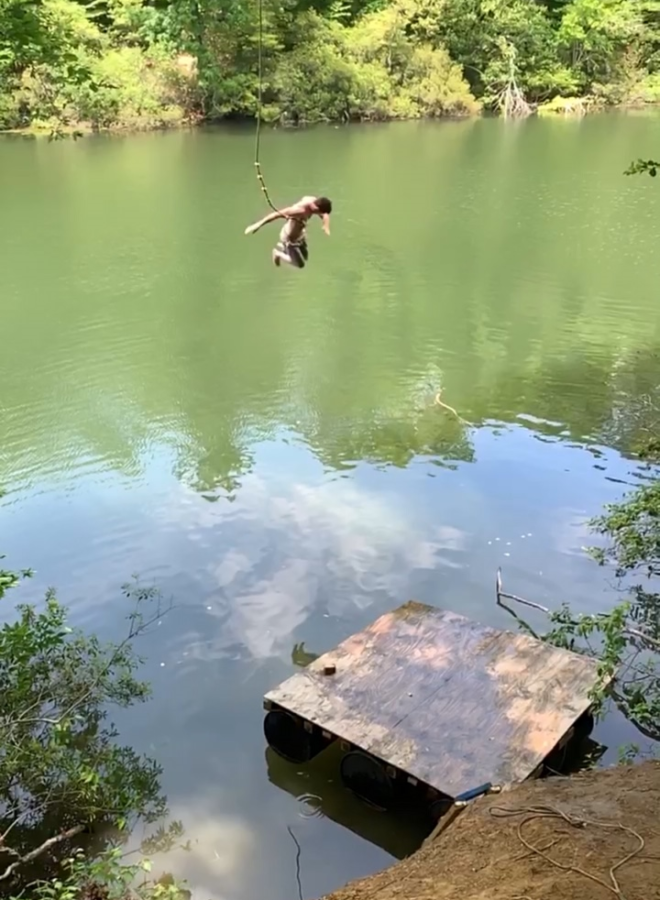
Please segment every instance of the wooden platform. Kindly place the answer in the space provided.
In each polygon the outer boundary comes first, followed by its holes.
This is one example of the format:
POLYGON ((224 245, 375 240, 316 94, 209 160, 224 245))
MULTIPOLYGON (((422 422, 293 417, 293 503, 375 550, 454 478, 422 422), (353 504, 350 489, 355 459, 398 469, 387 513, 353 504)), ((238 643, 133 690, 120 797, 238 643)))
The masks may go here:
POLYGON ((453 798, 485 782, 504 786, 527 779, 591 704, 588 696, 597 683, 597 661, 544 644, 526 635, 487 628, 457 614, 410 601, 355 634, 265 695, 264 707, 284 709, 331 736, 338 737, 367 752, 397 770, 453 798), (336 674, 323 675, 324 666, 336 665, 336 674))

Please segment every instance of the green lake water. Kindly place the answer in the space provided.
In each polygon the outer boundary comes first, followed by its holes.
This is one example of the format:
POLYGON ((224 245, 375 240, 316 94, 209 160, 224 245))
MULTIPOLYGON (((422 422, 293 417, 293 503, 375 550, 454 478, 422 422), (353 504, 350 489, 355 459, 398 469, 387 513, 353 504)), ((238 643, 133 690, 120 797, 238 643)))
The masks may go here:
MULTIPOLYGON (((293 644, 321 652, 411 596, 505 628, 513 625, 494 604, 495 572, 502 565, 506 589, 544 603, 597 611, 612 603, 611 575, 586 558, 587 520, 637 480, 629 449, 653 418, 660 378, 660 188, 649 178, 622 177, 631 158, 658 155, 660 117, 613 115, 576 120, 480 121, 266 132, 261 145, 265 175, 277 203, 308 193, 326 193, 334 202, 331 238, 310 225, 311 264, 304 272, 274 269, 269 259, 276 225, 248 238, 243 228, 265 212, 252 166, 253 136, 249 130, 161 134, 52 143, 7 139, 0 142, 0 488, 0 549, 11 566, 36 568, 26 599, 55 584, 77 623, 113 638, 123 636, 128 605, 119 588, 135 573, 173 599, 176 606, 140 644, 155 697, 119 719, 123 739, 159 758, 173 815, 182 819, 192 847, 169 864, 190 880, 195 898, 292 900, 297 894, 291 827, 300 843, 304 897, 313 897, 381 867, 413 846, 420 835, 353 802, 338 786, 331 767, 310 772, 272 760, 263 743, 261 695, 291 673, 293 644), (438 390, 470 427, 433 403, 438 390), (323 813, 312 816, 305 794, 321 795, 323 813)), ((637 734, 614 715, 597 730, 613 761, 617 745, 637 734)))

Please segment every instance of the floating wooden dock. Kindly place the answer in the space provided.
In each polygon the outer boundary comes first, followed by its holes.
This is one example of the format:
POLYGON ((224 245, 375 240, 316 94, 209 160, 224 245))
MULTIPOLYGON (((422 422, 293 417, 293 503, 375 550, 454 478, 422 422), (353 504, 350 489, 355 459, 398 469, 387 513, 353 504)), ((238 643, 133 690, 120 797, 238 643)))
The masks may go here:
POLYGON ((348 753, 342 762, 342 776, 347 786, 380 778, 382 797, 398 782, 422 788, 430 799, 454 800, 482 785, 506 787, 535 775, 552 750, 564 745, 589 717, 590 695, 598 683, 597 661, 544 643, 529 636, 486 627, 454 613, 411 601, 384 615, 266 694, 263 704, 268 711, 264 724, 267 741, 282 756, 297 763, 311 759, 336 739, 348 753))

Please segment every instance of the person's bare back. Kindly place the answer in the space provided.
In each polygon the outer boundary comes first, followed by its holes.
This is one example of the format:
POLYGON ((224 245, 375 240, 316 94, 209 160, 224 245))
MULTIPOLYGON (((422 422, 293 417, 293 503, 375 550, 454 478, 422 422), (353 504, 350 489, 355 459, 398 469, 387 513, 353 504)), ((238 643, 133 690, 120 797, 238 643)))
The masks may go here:
POLYGON ((278 243, 272 252, 273 263, 277 266, 284 262, 297 268, 303 268, 309 257, 306 236, 306 225, 311 218, 318 215, 322 220, 322 227, 326 234, 330 235, 329 219, 332 208, 332 202, 326 197, 305 196, 293 205, 271 213, 245 229, 245 235, 256 233, 261 227, 282 218, 286 220, 281 230, 278 243))

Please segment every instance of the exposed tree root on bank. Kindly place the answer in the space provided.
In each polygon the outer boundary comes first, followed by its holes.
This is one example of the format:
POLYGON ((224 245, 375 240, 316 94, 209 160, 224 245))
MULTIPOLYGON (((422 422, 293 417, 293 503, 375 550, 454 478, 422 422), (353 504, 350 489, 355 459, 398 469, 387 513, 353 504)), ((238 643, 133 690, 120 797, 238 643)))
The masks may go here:
POLYGON ((523 92, 517 82, 516 48, 506 41, 502 49, 508 63, 508 75, 506 83, 496 96, 496 105, 505 118, 523 118, 528 116, 533 112, 533 108, 526 100, 523 92))

